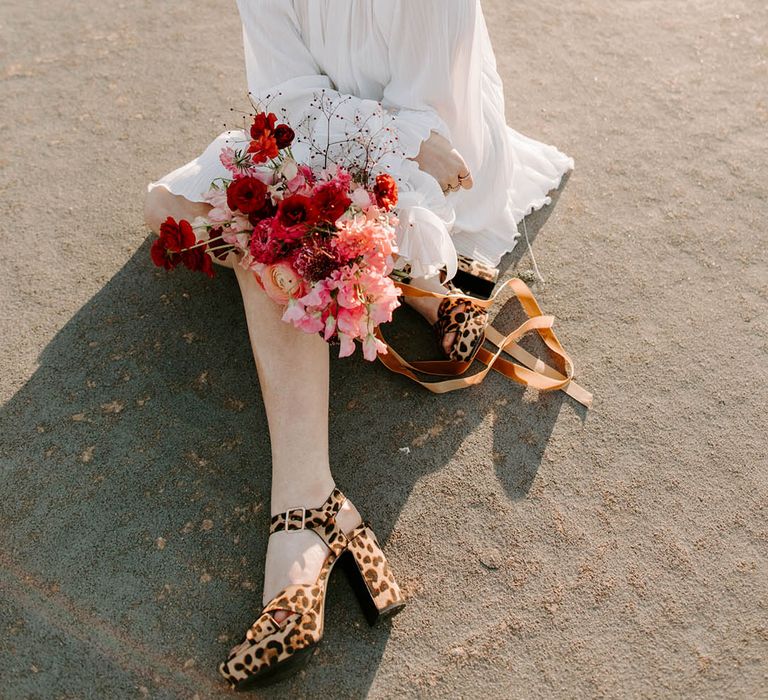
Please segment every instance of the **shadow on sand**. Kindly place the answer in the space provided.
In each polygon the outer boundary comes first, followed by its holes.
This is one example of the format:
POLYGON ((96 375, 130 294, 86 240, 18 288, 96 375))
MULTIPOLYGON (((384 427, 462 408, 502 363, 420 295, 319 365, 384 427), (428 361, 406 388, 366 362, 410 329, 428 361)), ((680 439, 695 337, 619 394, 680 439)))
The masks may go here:
MULTIPOLYGON (((134 694, 143 687, 156 696, 213 697, 227 692, 214 668, 258 612, 269 509, 269 445, 267 427, 234 274, 220 268, 214 281, 179 270, 169 275, 151 266, 148 239, 133 257, 60 331, 41 354, 35 375, 0 411, 1 474, 0 574, 10 602, 3 615, 12 627, 5 690, 21 698, 45 685, 79 696, 134 694), (55 639, 49 666, 30 671, 37 657, 32 650, 55 639), (104 671, 97 680, 87 668, 93 663, 104 671)), ((526 496, 565 397, 561 392, 529 397, 522 387, 494 374, 480 387, 437 397, 377 364, 364 362, 358 352, 354 358, 332 360, 331 457, 337 482, 371 520, 384 544, 392 535, 416 481, 451 462, 465 438, 490 414, 494 422, 492 455, 485 455, 511 500, 526 496)), ((306 686, 318 695, 364 697, 375 676, 389 636, 388 627, 368 629, 346 583, 330 587, 326 638, 314 662, 299 676, 269 693, 299 696, 306 686)), ((404 305, 390 333, 392 343, 412 357, 435 357, 436 347, 421 318, 404 305)), ((528 234, 532 242, 553 207, 547 207, 528 218, 528 234)), ((505 261, 505 279, 526 251, 523 241, 505 261)), ((501 313, 496 324, 504 332, 517 320, 512 308, 501 313)), ((411 503, 409 509, 435 508, 435 504, 411 503)))

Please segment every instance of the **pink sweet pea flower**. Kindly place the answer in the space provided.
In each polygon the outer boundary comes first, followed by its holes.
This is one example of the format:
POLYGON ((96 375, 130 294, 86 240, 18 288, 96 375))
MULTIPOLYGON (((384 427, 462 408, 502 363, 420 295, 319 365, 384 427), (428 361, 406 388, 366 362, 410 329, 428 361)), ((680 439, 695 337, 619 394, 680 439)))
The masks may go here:
POLYGON ((339 357, 345 357, 350 355, 354 353, 355 346, 353 338, 342 332, 339 332, 338 335, 340 343, 339 357))
POLYGON ((344 333, 354 337, 359 337, 363 335, 367 332, 366 321, 366 311, 364 306, 360 305, 353 309, 340 307, 338 312, 337 319, 337 328, 340 333, 344 333))
POLYGON ((332 314, 328 314, 325 320, 325 324, 323 336, 326 341, 330 339, 333 335, 336 330, 337 323, 336 318, 332 314))
POLYGON ((226 189, 219 189, 213 188, 203 195, 205 201, 213 207, 207 214, 207 218, 214 224, 221 224, 230 222, 233 216, 233 212, 229 208, 227 204, 227 198, 226 189))
POLYGON ((309 291, 300 300, 305 306, 324 307, 331 301, 331 293, 325 280, 322 281, 316 282, 309 291))
POLYGON ((293 324, 303 332, 312 333, 318 333, 323 330, 324 324, 321 317, 322 315, 320 311, 312 311, 307 313, 298 321, 293 324))
POLYGON ((363 352, 365 359, 370 361, 374 361, 379 353, 384 354, 388 352, 386 345, 371 333, 369 333, 363 342, 363 352))
POLYGON ((303 319, 306 314, 306 310, 304 305, 298 299, 291 297, 288 301, 287 305, 283 314, 281 320, 295 324, 303 319))

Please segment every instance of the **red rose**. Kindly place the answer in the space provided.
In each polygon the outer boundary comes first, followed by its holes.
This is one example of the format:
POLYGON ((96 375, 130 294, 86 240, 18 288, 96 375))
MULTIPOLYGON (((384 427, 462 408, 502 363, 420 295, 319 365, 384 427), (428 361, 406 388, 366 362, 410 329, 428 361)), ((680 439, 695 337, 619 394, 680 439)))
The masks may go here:
POLYGON ((250 176, 234 179, 227 189, 227 204, 232 211, 238 210, 243 213, 248 214, 262 210, 266 205, 268 197, 267 187, 260 179, 250 176))
POLYGON ((270 159, 276 158, 279 154, 277 142, 273 134, 265 134, 251 141, 248 148, 248 152, 251 156, 253 163, 258 164, 262 163, 270 159))
POLYGON ((375 185, 373 191, 378 206, 386 210, 390 209, 396 205, 398 200, 398 194, 396 181, 387 173, 382 173, 377 175, 375 185))
POLYGON ((271 113, 267 114, 267 113, 262 112, 255 115, 250 131, 251 138, 255 140, 260 138, 265 135, 272 136, 274 131, 277 120, 276 114, 271 113))
POLYGON ((295 134, 292 128, 286 124, 280 124, 274 129, 274 134, 278 149, 288 148, 294 140, 295 134))
POLYGON ((334 182, 330 182, 320 186, 313 192, 312 199, 313 203, 318 213, 318 220, 334 223, 345 213, 351 204, 351 200, 344 189, 334 182))
POLYGON ((294 194, 278 202, 277 219, 281 225, 288 229, 299 227, 303 230, 305 230, 317 221, 317 211, 311 198, 303 195, 294 194))

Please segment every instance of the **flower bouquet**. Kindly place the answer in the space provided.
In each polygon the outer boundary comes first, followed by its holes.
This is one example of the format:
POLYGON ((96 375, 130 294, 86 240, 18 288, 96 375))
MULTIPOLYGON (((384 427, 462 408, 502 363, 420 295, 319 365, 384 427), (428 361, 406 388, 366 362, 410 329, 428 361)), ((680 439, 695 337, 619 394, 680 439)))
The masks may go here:
POLYGON ((220 161, 232 177, 215 179, 203 199, 212 206, 206 217, 177 221, 170 217, 161 225, 159 235, 151 247, 151 258, 157 266, 171 270, 180 264, 211 277, 215 276, 211 256, 223 260, 234 250, 239 265, 253 273, 267 295, 285 308, 281 318, 304 332, 320 333, 326 341, 339 345, 340 358, 354 353, 356 339, 361 342, 364 358, 371 361, 388 350, 373 332, 380 323, 391 321, 393 310, 400 305, 398 288, 390 278, 395 263, 397 218, 392 210, 397 203, 397 185, 391 176, 382 172, 374 177, 368 164, 357 168, 333 164, 317 168, 297 162, 291 149, 296 134, 288 124, 279 123, 276 115, 262 110, 256 114, 242 143, 222 148, 220 161))

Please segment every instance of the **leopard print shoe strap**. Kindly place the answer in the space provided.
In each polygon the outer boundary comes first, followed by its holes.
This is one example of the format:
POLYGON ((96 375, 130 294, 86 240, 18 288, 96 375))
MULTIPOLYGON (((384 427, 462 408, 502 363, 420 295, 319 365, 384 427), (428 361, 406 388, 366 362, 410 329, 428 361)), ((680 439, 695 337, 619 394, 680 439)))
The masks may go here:
POLYGON ((323 504, 316 508, 293 508, 273 516, 270 523, 270 535, 280 531, 288 531, 310 529, 320 536, 335 555, 341 554, 348 541, 346 536, 336 522, 335 518, 347 498, 338 488, 334 489, 323 504))
POLYGON ((276 611, 288 611, 295 614, 302 615, 316 608, 317 602, 317 590, 316 586, 304 584, 291 584, 284 589, 267 604, 263 609, 262 614, 270 614, 276 611))

